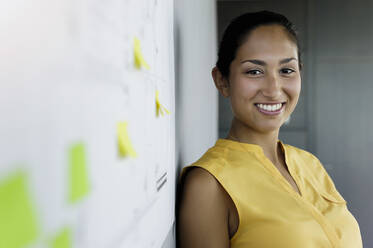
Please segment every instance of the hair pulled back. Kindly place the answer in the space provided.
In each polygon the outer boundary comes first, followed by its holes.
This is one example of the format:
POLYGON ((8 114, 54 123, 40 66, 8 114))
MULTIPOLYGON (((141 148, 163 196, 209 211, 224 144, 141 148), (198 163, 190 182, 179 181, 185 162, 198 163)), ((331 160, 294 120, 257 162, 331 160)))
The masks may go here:
POLYGON ((273 12, 269 11, 261 11, 255 12, 246 13, 237 17, 233 19, 224 32, 222 39, 219 46, 218 55, 218 60, 216 64, 217 67, 224 77, 229 78, 229 68, 231 63, 234 59, 236 57, 236 53, 239 47, 243 44, 250 33, 252 31, 256 28, 263 25, 271 25, 276 24, 280 25, 284 27, 288 34, 290 39, 297 45, 298 53, 298 60, 300 71, 302 68, 301 56, 298 35, 294 24, 289 21, 286 17, 278 13, 273 12))

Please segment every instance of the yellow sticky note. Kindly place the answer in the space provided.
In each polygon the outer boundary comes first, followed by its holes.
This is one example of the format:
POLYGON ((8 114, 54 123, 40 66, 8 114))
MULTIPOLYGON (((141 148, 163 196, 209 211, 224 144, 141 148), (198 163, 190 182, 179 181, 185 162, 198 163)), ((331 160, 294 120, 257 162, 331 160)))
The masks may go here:
POLYGON ((88 177, 86 159, 85 147, 82 143, 78 143, 71 146, 69 152, 69 198, 70 203, 74 203, 78 201, 82 198, 89 192, 90 188, 88 177))
POLYGON ((59 232, 56 236, 50 243, 50 247, 53 248, 71 248, 72 246, 71 230, 69 228, 65 228, 60 232, 59 232))
POLYGON ((130 156, 131 157, 136 157, 137 155, 130 140, 127 129, 128 122, 119 122, 117 125, 118 145, 119 155, 122 157, 130 156))
POLYGON ((170 113, 160 102, 159 97, 159 92, 157 89, 156 94, 156 116, 158 117, 160 113, 163 117, 164 114, 163 112, 164 110, 167 114, 171 114, 170 113))
POLYGON ((26 173, 18 172, 0 182, 0 248, 20 248, 31 244, 37 237, 39 231, 34 210, 28 190, 26 173))
POLYGON ((149 70, 150 68, 150 67, 145 60, 142 53, 141 48, 140 40, 139 39, 135 37, 134 40, 134 61, 136 68, 138 68, 139 69, 143 67, 149 70))

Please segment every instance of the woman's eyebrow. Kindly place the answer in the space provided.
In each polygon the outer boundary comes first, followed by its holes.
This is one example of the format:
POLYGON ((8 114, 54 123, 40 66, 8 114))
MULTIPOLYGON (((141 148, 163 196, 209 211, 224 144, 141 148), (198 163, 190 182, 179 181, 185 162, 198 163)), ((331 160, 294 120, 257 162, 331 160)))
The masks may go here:
MULTIPOLYGON (((247 60, 241 61, 241 65, 243 63, 250 62, 254 64, 260 65, 263 66, 267 65, 266 62, 265 62, 261 60, 253 59, 249 59, 251 60, 247 60)), ((292 60, 297 60, 296 58, 292 57, 291 58, 287 58, 283 59, 278 63, 281 64, 282 64, 290 62, 292 60)))

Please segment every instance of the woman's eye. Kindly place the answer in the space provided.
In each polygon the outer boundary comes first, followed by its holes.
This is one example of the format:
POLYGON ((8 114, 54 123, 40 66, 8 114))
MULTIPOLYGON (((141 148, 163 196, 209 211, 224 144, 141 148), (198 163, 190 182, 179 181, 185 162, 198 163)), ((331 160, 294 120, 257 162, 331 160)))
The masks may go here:
POLYGON ((283 69, 280 71, 285 74, 290 74, 294 72, 295 72, 295 70, 287 68, 283 69))
POLYGON ((258 75, 262 72, 259 70, 250 70, 245 73, 247 74, 254 75, 258 75))

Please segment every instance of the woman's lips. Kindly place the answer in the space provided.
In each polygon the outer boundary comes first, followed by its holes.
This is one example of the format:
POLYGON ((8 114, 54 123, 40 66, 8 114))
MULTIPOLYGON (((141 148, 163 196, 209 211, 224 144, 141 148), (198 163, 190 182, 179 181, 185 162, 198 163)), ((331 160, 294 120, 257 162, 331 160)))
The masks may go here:
POLYGON ((266 106, 271 105, 277 105, 275 104, 255 104, 256 107, 258 111, 262 113, 263 114, 272 116, 274 115, 278 115, 284 111, 284 108, 286 104, 285 102, 283 103, 281 103, 281 107, 278 109, 273 111, 265 109, 264 110, 263 105, 268 105, 266 106), (258 107, 261 105, 262 107, 258 107))

